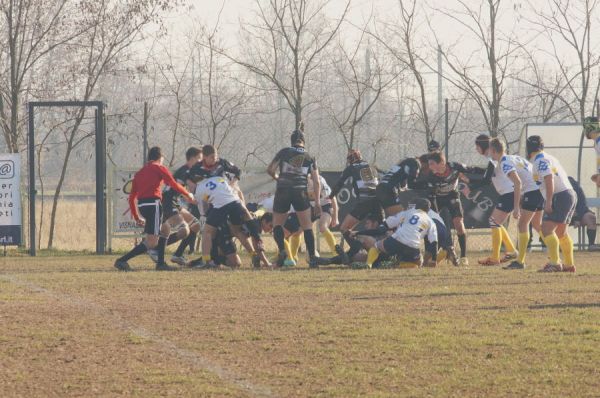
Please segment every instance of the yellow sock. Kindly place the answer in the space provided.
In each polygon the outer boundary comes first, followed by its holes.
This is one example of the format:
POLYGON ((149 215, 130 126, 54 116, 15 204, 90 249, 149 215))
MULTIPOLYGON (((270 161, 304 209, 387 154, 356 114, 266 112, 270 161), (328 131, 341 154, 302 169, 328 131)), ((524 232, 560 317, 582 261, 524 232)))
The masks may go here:
POLYGON ((559 240, 556 234, 552 233, 545 237, 545 242, 548 248, 548 254, 550 258, 550 262, 553 264, 559 264, 560 260, 559 247, 559 240))
POLYGON ((492 244, 492 249, 491 258, 494 260, 499 261, 500 259, 500 254, 502 239, 502 233, 500 228, 491 228, 492 244))
POLYGON ((524 264, 525 259, 526 255, 528 242, 530 237, 530 235, 528 231, 524 232, 519 233, 518 242, 519 249, 519 253, 517 261, 521 264, 524 264))
POLYGON ((446 259, 447 257, 447 251, 442 249, 441 248, 438 252, 437 259, 437 263, 439 263, 446 259))
POLYGON ((301 240, 300 239, 300 235, 295 235, 290 238, 290 247, 293 260, 294 258, 295 260, 298 256, 299 249, 301 240))
POLYGON ((294 258, 292 255, 292 253, 290 245, 289 239, 285 239, 284 242, 286 254, 288 258, 293 260, 294 258))
POLYGON ((379 253, 378 249, 374 248, 369 248, 367 260, 367 265, 371 268, 373 264, 377 259, 378 258, 380 253, 379 253))
POLYGON ((211 256, 209 255, 202 255, 202 258, 205 263, 207 263, 211 260, 211 256))
POLYGON ((330 248, 330 250, 333 254, 335 251, 336 241, 335 237, 332 232, 328 229, 326 229, 323 233, 323 235, 327 243, 330 248))
POLYGON ((515 246, 512 241, 508 232, 504 226, 501 226, 500 229, 501 229, 502 237, 502 241, 508 253, 514 253, 516 250, 515 246))
POLYGON ((576 264, 574 264, 574 256, 573 252, 574 246, 573 241, 569 235, 565 234, 559 241, 561 251, 562 251, 564 259, 564 265, 572 266, 576 264))

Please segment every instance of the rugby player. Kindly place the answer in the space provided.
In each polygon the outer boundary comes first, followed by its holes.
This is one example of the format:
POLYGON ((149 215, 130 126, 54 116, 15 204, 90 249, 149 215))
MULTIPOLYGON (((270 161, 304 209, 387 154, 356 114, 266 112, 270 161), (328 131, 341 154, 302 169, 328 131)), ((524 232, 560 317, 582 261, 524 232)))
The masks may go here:
MULTIPOLYGON (((336 196, 330 199, 331 189, 324 177, 320 174, 321 192, 321 213, 317 220, 318 227, 320 232, 324 237, 332 253, 336 251, 336 242, 335 237, 329 228, 335 228, 338 224, 338 205, 336 196)), ((308 180, 308 187, 309 199, 311 199, 311 206, 315 208, 314 194, 314 190, 312 186, 312 180, 308 180)))
POLYGON ((464 266, 468 265, 468 260, 466 256, 467 244, 466 233, 464 225, 463 211, 458 190, 458 179, 468 180, 465 173, 484 174, 484 170, 476 167, 468 167, 461 163, 447 161, 444 155, 439 152, 434 152, 428 155, 428 165, 431 172, 425 182, 431 187, 433 200, 432 207, 436 212, 440 213, 445 209, 449 212, 454 228, 457 232, 457 236, 460 248, 460 254, 459 265, 464 266))
POLYGON ((164 271, 177 270, 165 264, 164 257, 166 242, 170 234, 169 225, 161 224, 162 216, 162 208, 161 204, 162 196, 162 184, 166 184, 181 194, 185 200, 191 203, 195 202, 194 196, 175 180, 169 170, 163 164, 164 158, 160 147, 152 147, 148 154, 148 161, 144 167, 135 174, 129 199, 130 211, 137 224, 144 227, 145 238, 143 242, 134 247, 130 252, 116 260, 114 266, 121 271, 131 271, 128 261, 137 256, 145 253, 149 249, 158 248, 158 259, 155 270, 164 271))
POLYGON ((304 233, 304 238, 309 258, 309 268, 318 268, 320 259, 316 256, 315 239, 312 227, 312 214, 308 192, 308 177, 312 178, 315 205, 314 210, 315 215, 320 216, 321 210, 320 195, 321 185, 316 160, 305 150, 305 137, 302 130, 295 130, 291 136, 290 141, 291 146, 280 150, 267 168, 267 172, 276 182, 276 188, 273 207, 273 237, 277 244, 279 253, 277 265, 282 266, 286 259, 290 260, 285 250, 285 237, 283 226, 292 205, 297 214, 299 222, 304 233))
POLYGON ((597 221, 596 214, 587 206, 587 199, 579 183, 573 178, 569 176, 569 180, 577 196, 577 203, 574 215, 570 224, 575 227, 584 226, 586 227, 586 232, 588 239, 588 251, 599 251, 600 247, 596 243, 597 221))
POLYGON ((394 215, 402 211, 402 205, 400 204, 399 191, 413 185, 419 175, 420 167, 419 159, 413 158, 408 158, 395 165, 384 174, 376 188, 376 196, 381 206, 384 210, 386 216, 394 215))
POLYGON ((421 198, 415 199, 415 207, 387 218, 379 229, 379 232, 396 229, 392 235, 381 240, 376 241, 373 239, 364 241, 366 247, 369 247, 367 265, 370 269, 381 253, 396 257, 401 262, 401 266, 419 266, 422 264, 421 259, 421 241, 425 238, 425 248, 433 262, 436 262, 438 247, 438 237, 436 224, 427 214, 431 208, 429 200, 421 198))
POLYGON ((336 251, 343 256, 346 264, 362 248, 361 244, 356 238, 352 237, 351 230, 369 214, 375 214, 383 212, 376 196, 376 188, 379 182, 376 171, 362 158, 360 151, 353 149, 348 151, 347 160, 347 166, 343 171, 341 176, 333 187, 329 197, 332 199, 337 196, 347 180, 350 179, 357 202, 352 210, 345 217, 340 227, 343 238, 348 244, 349 248, 348 252, 344 255, 340 245, 336 247, 336 251))
POLYGON ((557 159, 544 151, 544 144, 542 138, 536 135, 528 137, 526 144, 527 153, 533 164, 533 171, 534 179, 539 186, 545 200, 544 212, 542 224, 542 231, 544 242, 548 248, 549 262, 540 272, 575 272, 573 249, 573 242, 567 232, 567 228, 575 211, 577 201, 577 197, 568 179, 567 174, 557 159), (564 257, 564 263, 561 265, 559 247, 564 257))
POLYGON ((587 139, 593 140, 597 158, 596 165, 596 173, 592 176, 592 180, 596 183, 597 187, 600 188, 600 124, 598 118, 593 116, 591 117, 586 117, 584 120, 584 128, 585 134, 587 139))

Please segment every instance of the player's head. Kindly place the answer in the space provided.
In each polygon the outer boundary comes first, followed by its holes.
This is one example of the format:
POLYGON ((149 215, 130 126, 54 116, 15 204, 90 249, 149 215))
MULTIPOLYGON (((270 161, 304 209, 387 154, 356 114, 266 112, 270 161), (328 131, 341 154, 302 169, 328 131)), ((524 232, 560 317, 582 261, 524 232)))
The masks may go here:
POLYGON ((302 129, 297 129, 293 131, 290 138, 290 142, 292 147, 304 147, 305 145, 305 136, 303 130, 303 123, 301 123, 301 125, 302 129))
POLYGON ((273 228, 273 215, 274 214, 266 212, 268 213, 264 213, 260 218, 260 222, 262 232, 268 233, 272 232, 273 228))
POLYGON ((347 165, 351 165, 362 161, 362 157, 361 152, 357 149, 349 149, 347 155, 347 165))
POLYGON ((418 160, 422 169, 427 169, 429 168, 428 163, 429 158, 429 154, 424 154, 420 156, 419 156, 418 160))
POLYGON ((408 158, 401 162, 402 167, 403 165, 404 173, 408 176, 409 180, 413 180, 417 178, 419 174, 421 168, 421 164, 420 159, 414 158, 408 158))
POLYGON ((591 136, 595 133, 600 133, 600 125, 598 117, 593 116, 589 116, 584 119, 583 125, 586 138, 590 139, 594 138, 591 136))
POLYGON ((489 143, 489 154, 492 159, 496 161, 500 160, 503 157, 506 152, 506 146, 503 141, 497 138, 493 138, 489 143))
POLYGON ((365 229, 369 230, 370 229, 377 229, 382 222, 382 219, 380 214, 376 214, 370 213, 365 217, 365 229))
POLYGON ((488 154, 488 152, 490 144, 490 140, 491 140, 489 136, 485 134, 481 134, 476 137, 475 143, 476 149, 479 154, 484 155, 484 156, 488 154))
POLYGON ((441 151, 441 147, 440 143, 435 140, 432 140, 428 143, 427 148, 428 152, 431 153, 441 151))
POLYGON ((195 147, 191 147, 187 149, 186 154, 186 158, 187 162, 192 163, 196 163, 200 161, 202 157, 202 150, 199 148, 195 147))
POLYGON ((446 160, 444 155, 440 152, 437 152, 429 154, 428 159, 428 165, 431 170, 435 173, 443 173, 446 167, 446 160))
POLYGON ((217 162, 218 158, 218 154, 216 148, 212 145, 204 145, 202 149, 202 155, 203 161, 208 167, 212 166, 217 162))
POLYGON ((148 161, 151 162, 157 162, 162 163, 163 159, 164 159, 161 148, 157 146, 150 148, 148 152, 148 161))
POLYGON ((544 145, 543 141, 541 137, 537 135, 533 135, 533 136, 528 137, 526 142, 526 146, 527 158, 531 158, 532 155, 536 153, 544 150, 544 145))
POLYGON ((427 212, 431 209, 431 204, 429 200, 424 198, 418 198, 414 200, 415 209, 425 211, 423 212, 427 212))

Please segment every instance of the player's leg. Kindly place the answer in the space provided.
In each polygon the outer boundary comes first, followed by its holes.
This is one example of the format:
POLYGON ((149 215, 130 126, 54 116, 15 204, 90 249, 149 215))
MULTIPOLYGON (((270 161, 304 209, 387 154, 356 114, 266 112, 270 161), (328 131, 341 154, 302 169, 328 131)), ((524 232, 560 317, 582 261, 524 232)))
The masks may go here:
POLYGON ((292 262, 292 260, 288 258, 286 251, 285 234, 283 226, 288 216, 288 211, 290 210, 291 202, 291 198, 289 194, 289 190, 277 189, 275 193, 273 208, 273 236, 278 248, 278 255, 277 266, 283 266, 286 259, 292 262))
POLYGON ((188 227, 188 234, 180 243, 172 257, 170 260, 180 265, 184 265, 186 263, 186 259, 184 257, 184 253, 185 249, 195 242, 196 238, 196 234, 200 231, 200 225, 199 220, 188 211, 184 209, 180 210, 180 215, 188 227))
POLYGON ((332 216, 329 209, 328 212, 324 206, 321 216, 318 221, 319 231, 324 237, 329 247, 331 252, 335 252, 335 248, 336 244, 335 237, 329 228, 330 224, 331 226, 332 216))
POLYGON ((500 256, 502 241, 502 231, 501 226, 506 220, 509 214, 498 208, 495 208, 492 213, 489 219, 489 224, 491 231, 492 248, 490 257, 486 259, 478 261, 480 265, 498 265, 502 262, 500 256))
POLYGON ((161 208, 160 201, 156 200, 150 201, 142 201, 138 203, 138 210, 141 217, 145 220, 144 231, 146 235, 144 240, 123 256, 116 260, 114 267, 122 271, 131 271, 128 261, 135 257, 145 253, 150 249, 152 249, 158 245, 158 237, 160 232, 161 208))
MULTIPOLYGON (((312 216, 310 207, 302 211, 297 211, 298 221, 299 219, 300 226, 303 232, 307 253, 309 257, 309 264, 312 268, 318 265, 314 261, 316 258, 316 249, 315 238, 313 230, 312 216)), ((292 253, 294 256, 294 249, 292 246, 292 253)))
POLYGON ((581 224, 586 227, 586 231, 588 240, 588 250, 593 251, 597 250, 599 248, 596 246, 597 224, 597 219, 595 213, 591 211, 587 211, 581 218, 581 224))

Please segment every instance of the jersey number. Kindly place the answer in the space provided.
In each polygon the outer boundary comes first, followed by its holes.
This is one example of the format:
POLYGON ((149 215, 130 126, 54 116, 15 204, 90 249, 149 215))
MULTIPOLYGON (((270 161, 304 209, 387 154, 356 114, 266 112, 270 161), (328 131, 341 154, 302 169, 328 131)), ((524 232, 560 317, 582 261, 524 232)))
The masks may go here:
POLYGON ((413 215, 409 220, 409 224, 414 225, 416 225, 419 221, 419 216, 415 215, 413 215))

